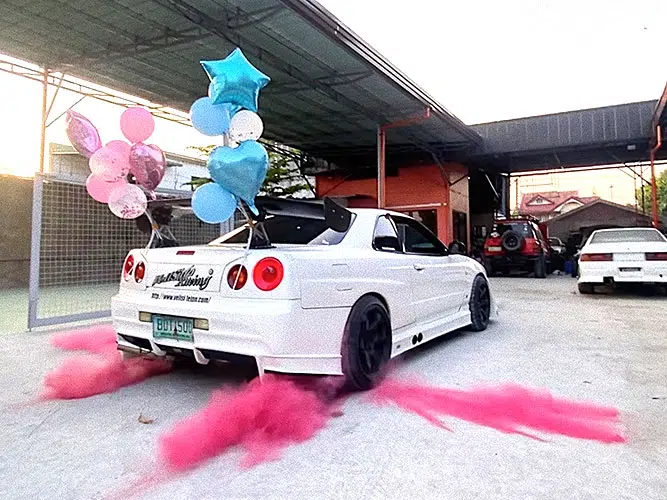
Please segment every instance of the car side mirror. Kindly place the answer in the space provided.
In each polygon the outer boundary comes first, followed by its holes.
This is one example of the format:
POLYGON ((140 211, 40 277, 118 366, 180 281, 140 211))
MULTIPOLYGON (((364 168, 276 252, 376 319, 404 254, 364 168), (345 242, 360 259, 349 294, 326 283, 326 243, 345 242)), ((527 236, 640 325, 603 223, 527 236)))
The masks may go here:
POLYGON ((373 247, 377 250, 384 251, 391 251, 400 252, 401 248, 400 243, 397 237, 391 236, 376 236, 373 243, 373 247))

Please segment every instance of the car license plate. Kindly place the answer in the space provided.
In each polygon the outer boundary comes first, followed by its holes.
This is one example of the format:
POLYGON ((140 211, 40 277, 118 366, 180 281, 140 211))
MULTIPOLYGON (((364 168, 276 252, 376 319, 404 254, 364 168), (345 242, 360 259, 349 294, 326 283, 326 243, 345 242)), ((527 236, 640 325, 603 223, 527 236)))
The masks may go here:
POLYGON ((166 316, 152 315, 153 333, 154 338, 161 338, 188 341, 193 341, 193 332, 194 320, 187 318, 181 318, 166 316))
POLYGON ((618 269, 621 272, 641 272, 641 268, 635 267, 622 267, 618 269))
POLYGON ((488 246, 488 251, 493 252, 498 252, 502 251, 502 247, 496 246, 490 246, 489 248, 488 246))

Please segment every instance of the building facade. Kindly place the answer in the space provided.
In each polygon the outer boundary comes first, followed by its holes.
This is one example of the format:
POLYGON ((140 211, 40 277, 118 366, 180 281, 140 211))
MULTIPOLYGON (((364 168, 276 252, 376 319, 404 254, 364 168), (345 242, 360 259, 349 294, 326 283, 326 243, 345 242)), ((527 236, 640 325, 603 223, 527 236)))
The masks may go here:
MULTIPOLYGON (((386 177, 386 208, 395 211, 410 215, 421 221, 447 244, 455 239, 468 244, 470 215, 468 195, 468 170, 465 166, 454 163, 444 164, 442 169, 436 165, 424 165, 400 168, 397 175, 386 177)), ((326 196, 338 199, 351 208, 377 208, 377 182, 375 178, 351 180, 337 174, 319 174, 316 178, 316 192, 318 197, 326 196)))
POLYGON ((590 203, 553 218, 547 221, 550 236, 558 237, 563 241, 567 241, 572 234, 589 231, 595 228, 614 227, 652 227, 651 215, 638 212, 631 207, 616 204, 605 200, 599 199, 590 203))

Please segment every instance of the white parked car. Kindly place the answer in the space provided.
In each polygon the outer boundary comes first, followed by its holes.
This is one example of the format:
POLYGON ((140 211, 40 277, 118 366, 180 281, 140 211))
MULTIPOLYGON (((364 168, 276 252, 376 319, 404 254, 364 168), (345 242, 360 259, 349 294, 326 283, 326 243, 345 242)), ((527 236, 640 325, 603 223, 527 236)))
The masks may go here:
POLYGON ((614 283, 624 283, 667 284, 667 239, 659 230, 652 228, 621 228, 598 230, 593 232, 581 250, 578 265, 578 288, 581 294, 593 293, 595 284, 614 283))
POLYGON ((119 292, 112 300, 112 314, 120 350, 163 356, 189 355, 202 365, 214 360, 255 359, 260 376, 266 371, 301 374, 344 375, 352 386, 363 390, 376 383, 389 359, 445 333, 469 326, 474 331, 484 330, 497 311, 483 266, 466 256, 452 254, 426 227, 408 216, 383 210, 368 209, 348 210, 327 199, 323 203, 259 198, 257 202, 265 218, 251 229, 246 225, 204 246, 131 250, 124 264, 119 292))

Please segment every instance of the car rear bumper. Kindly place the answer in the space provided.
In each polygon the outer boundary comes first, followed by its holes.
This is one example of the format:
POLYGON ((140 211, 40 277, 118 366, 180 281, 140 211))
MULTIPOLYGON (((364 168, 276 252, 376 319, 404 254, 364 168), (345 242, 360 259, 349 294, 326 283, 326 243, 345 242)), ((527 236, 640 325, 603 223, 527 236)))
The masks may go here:
POLYGON ((337 375, 342 375, 340 348, 345 323, 349 314, 349 308, 303 309, 300 300, 258 300, 213 298, 208 304, 163 304, 151 299, 146 293, 123 292, 112 299, 112 317, 114 327, 118 333, 118 345, 121 350, 143 354, 161 356, 182 354, 193 357, 197 362, 205 364, 212 359, 225 359, 227 355, 237 355, 255 359, 260 373, 271 371, 290 373, 337 375), (185 318, 207 319, 209 323, 209 330, 194 329, 192 341, 158 338, 153 337, 152 323, 139 321, 139 311, 185 318))
POLYGON ((529 256, 518 254, 512 254, 506 255, 485 256, 488 262, 495 268, 528 268, 532 269, 538 256, 529 256))
POLYGON ((578 283, 587 283, 600 284, 611 281, 622 283, 667 283, 667 263, 661 262, 640 261, 636 262, 631 261, 625 262, 620 261, 604 262, 580 262, 578 264, 579 276, 578 283))

